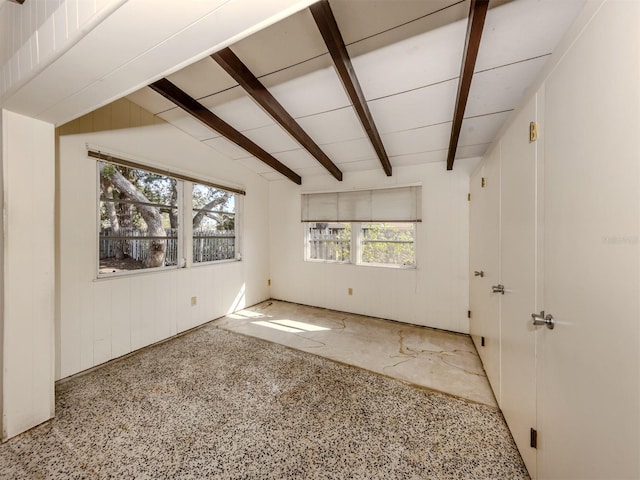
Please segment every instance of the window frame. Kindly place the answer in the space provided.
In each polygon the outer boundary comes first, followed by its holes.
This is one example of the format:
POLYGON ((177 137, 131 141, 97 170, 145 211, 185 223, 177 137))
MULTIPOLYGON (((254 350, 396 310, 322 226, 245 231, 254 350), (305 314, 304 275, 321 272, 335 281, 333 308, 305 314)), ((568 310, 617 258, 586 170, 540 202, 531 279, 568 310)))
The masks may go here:
MULTIPOLYGON (((243 202, 243 195, 220 188, 193 181, 195 182, 189 182, 190 185, 188 190, 190 191, 189 202, 189 207, 185 206, 186 210, 188 207, 190 213, 194 212, 193 205, 193 185, 199 185, 215 189, 221 191, 225 191, 234 196, 234 254, 233 258, 211 260, 204 262, 195 262, 193 252, 193 242, 194 238, 192 216, 185 230, 189 230, 188 234, 190 238, 190 244, 188 247, 189 256, 188 261, 189 265, 195 267, 223 263, 228 263, 242 260, 242 255, 240 249, 241 243, 240 238, 240 229, 238 226, 242 218, 239 212, 240 206, 243 202)), ((185 253, 188 251, 185 248, 185 253)))
POLYGON ((309 225, 323 222, 302 222, 303 227, 304 257, 304 262, 333 264, 344 265, 350 265, 362 267, 387 268, 409 270, 417 270, 418 266, 418 255, 417 238, 418 222, 338 222, 340 223, 349 224, 351 229, 350 238, 350 255, 348 260, 342 261, 310 258, 310 230, 309 225), (394 263, 384 263, 366 262, 362 261, 363 243, 363 230, 362 225, 369 223, 384 223, 391 224, 396 223, 409 224, 413 225, 413 242, 414 264, 410 265, 394 263))
POLYGON ((96 235, 94 244, 96 249, 94 256, 95 266, 95 279, 99 281, 134 275, 140 275, 157 273, 163 271, 171 271, 182 268, 187 268, 242 261, 242 235, 245 191, 237 189, 228 189, 204 180, 199 180, 179 174, 173 175, 169 172, 146 165, 132 162, 103 154, 97 154, 89 149, 88 156, 95 158, 95 185, 96 189, 95 218, 94 222, 96 235), (176 181, 177 197, 177 211, 178 223, 175 236, 177 252, 175 265, 165 265, 154 267, 112 272, 101 272, 100 264, 101 220, 101 210, 102 206, 100 162, 116 166, 135 169, 163 176, 176 181), (193 190, 193 183, 206 186, 231 193, 234 197, 234 225, 235 233, 233 258, 193 263, 193 236, 192 221, 184 221, 188 218, 191 220, 193 190))

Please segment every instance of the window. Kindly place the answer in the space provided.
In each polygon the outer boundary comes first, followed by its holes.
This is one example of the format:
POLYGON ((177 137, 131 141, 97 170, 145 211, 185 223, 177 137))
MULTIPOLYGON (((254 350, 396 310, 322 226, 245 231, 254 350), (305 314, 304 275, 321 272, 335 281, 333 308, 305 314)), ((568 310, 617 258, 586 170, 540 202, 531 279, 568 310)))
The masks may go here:
POLYGON ((351 257, 351 225, 348 223, 336 223, 308 223, 307 228, 308 244, 307 259, 312 260, 319 260, 341 262, 349 262, 351 257))
POLYGON ((416 223, 421 221, 421 186, 415 186, 370 190, 357 190, 341 192, 303 194, 301 204, 302 208, 301 217, 306 226, 306 249, 305 260, 335 262, 385 266, 416 267, 415 247, 416 223))
POLYGON ((234 259, 236 255, 235 214, 236 199, 235 194, 209 186, 198 184, 193 184, 192 199, 193 257, 193 263, 201 263, 214 261, 234 259))
POLYGON ((101 161, 98 163, 100 183, 99 271, 100 274, 152 268, 158 268, 177 265, 178 241, 178 181, 170 177, 101 161))
POLYGON ((415 224, 411 223, 363 223, 361 226, 361 263, 411 266, 415 266, 415 249, 414 244, 415 224))
POLYGON ((240 259, 240 247, 238 231, 238 212, 241 208, 244 191, 221 187, 178 174, 148 169, 132 162, 89 150, 88 155, 97 158, 99 196, 98 213, 98 277, 148 269, 176 268, 199 264, 240 259))
POLYGON ((389 266, 415 267, 415 223, 367 223, 313 222, 306 224, 306 252, 305 259, 309 261, 318 261, 389 266))

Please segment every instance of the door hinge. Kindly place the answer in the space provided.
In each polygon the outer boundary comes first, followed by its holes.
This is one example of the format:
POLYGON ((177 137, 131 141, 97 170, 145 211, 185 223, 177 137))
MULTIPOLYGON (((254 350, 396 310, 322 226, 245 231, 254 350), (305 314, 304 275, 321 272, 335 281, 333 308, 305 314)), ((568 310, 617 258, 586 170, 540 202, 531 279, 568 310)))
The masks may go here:
POLYGON ((471 310, 468 310, 468 318, 472 318, 472 315, 471 310))
POLYGON ((486 187, 486 179, 487 178, 483 177, 481 179, 481 187, 484 188, 486 187))
POLYGON ((533 428, 531 428, 530 431, 530 447, 532 448, 536 448, 537 450, 537 430, 533 428))
POLYGON ((481 338, 481 346, 484 347, 485 345, 485 338, 483 335, 481 338))
POLYGON ((467 201, 471 201, 471 193, 468 193, 467 199, 469 200, 467 201))
POLYGON ((530 121, 529 134, 529 138, 530 142, 533 142, 537 140, 538 135, 537 126, 537 122, 533 121, 531 123, 530 121))

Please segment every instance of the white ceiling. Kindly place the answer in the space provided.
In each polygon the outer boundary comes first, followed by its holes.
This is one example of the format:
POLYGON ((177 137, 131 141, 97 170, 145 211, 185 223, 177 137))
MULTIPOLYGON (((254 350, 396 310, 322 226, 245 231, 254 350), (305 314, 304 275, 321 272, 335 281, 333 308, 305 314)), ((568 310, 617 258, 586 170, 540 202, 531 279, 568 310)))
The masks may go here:
MULTIPOLYGON (((469 1, 445 0, 373 0, 369 1, 331 0, 331 6, 346 44, 369 107, 393 167, 446 160, 466 31, 469 1)), ((326 47, 309 11, 305 9, 232 45, 233 51, 343 172, 382 168, 334 69, 326 47)), ((584 0, 492 0, 486 21, 457 151, 456 160, 481 156, 539 73, 562 36, 584 4, 584 0)), ((266 113, 209 56, 167 77, 171 81, 301 176, 330 174, 266 113)), ((178 127, 198 140, 270 180, 283 179, 282 175, 205 126, 146 86, 129 96, 130 100, 178 127)))

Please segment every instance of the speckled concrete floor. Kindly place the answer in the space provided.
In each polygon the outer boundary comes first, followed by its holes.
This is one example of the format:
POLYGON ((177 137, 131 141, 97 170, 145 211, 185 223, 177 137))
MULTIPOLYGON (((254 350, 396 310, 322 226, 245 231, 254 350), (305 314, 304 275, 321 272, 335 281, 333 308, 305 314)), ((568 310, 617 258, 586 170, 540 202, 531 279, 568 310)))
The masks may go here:
POLYGON ((291 479, 527 479, 527 474, 499 410, 416 387, 402 382, 265 341, 225 331, 210 324, 200 329, 57 385, 56 418, 0 446, 0 478, 5 479, 291 479))

